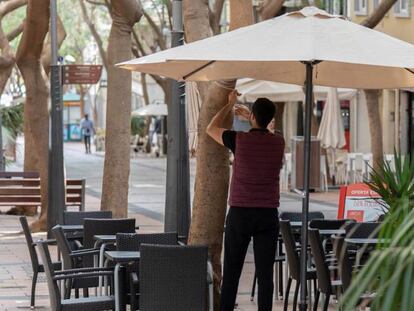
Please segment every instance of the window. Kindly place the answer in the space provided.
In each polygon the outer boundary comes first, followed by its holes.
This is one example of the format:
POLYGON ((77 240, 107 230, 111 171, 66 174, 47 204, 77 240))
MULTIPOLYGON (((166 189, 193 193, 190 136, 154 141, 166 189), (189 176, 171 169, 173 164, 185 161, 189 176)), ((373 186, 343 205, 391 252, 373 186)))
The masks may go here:
POLYGON ((368 13, 368 7, 367 0, 354 0, 354 10, 356 15, 367 15, 368 13))
POLYGON ((400 17, 410 17, 411 15, 411 1, 409 0, 399 0, 395 3, 394 8, 394 12, 395 16, 400 17))

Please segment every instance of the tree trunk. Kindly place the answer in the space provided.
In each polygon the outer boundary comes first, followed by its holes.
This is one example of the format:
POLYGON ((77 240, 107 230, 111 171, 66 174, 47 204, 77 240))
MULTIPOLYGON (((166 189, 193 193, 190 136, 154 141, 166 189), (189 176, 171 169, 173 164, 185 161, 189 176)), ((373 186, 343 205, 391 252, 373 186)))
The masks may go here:
POLYGON ((130 127, 131 105, 131 72, 115 67, 114 64, 131 59, 132 46, 131 35, 133 25, 138 22, 142 14, 141 8, 136 0, 111 0, 112 10, 112 25, 109 38, 108 49, 108 88, 106 129, 105 156, 101 208, 103 210, 111 210, 115 217, 126 217, 128 212, 128 191, 130 164, 130 127))
POLYGON ((382 130, 379 107, 379 90, 365 90, 366 101, 368 112, 369 123, 371 138, 371 150, 373 155, 374 169, 377 169, 383 161, 382 130))
MULTIPOLYGON (((380 92, 379 90, 365 90, 365 92, 371 136, 371 150, 373 155, 374 165, 374 169, 377 169, 383 160, 382 130, 381 121, 381 116, 379 108, 379 101, 378 97, 380 92)), ((376 27, 378 23, 382 20, 385 15, 390 9, 398 0, 385 0, 380 2, 380 3, 376 10, 361 23, 361 25, 371 28, 376 27)))
POLYGON ((39 220, 31 225, 33 230, 46 230, 47 211, 48 169, 48 149, 49 127, 48 98, 49 93, 46 82, 46 77, 41 62, 41 55, 45 38, 49 28, 49 18, 50 14, 49 5, 49 0, 29 0, 27 7, 27 15, 21 40, 17 51, 16 62, 22 74, 25 84, 26 89, 25 122, 25 135, 31 136, 32 140, 35 144, 26 147, 33 148, 27 152, 32 152, 37 155, 38 163, 38 168, 41 180, 41 186, 42 206, 39 220))
POLYGON ((276 113, 274 117, 275 125, 275 130, 278 131, 283 134, 283 119, 285 106, 285 102, 277 102, 275 103, 276 107, 276 113))
POLYGON ((284 1, 285 0, 266 0, 260 4, 258 9, 261 20, 266 20, 275 17, 280 11, 283 5, 284 1))
MULTIPOLYGON (((199 89, 203 104, 200 111, 198 141, 195 187, 191 224, 189 238, 189 245, 208 245, 214 272, 215 302, 215 310, 219 310, 219 293, 221 278, 221 256, 224 224, 227 202, 229 179, 229 153, 228 149, 215 143, 205 132, 207 126, 213 117, 227 102, 229 90, 214 84, 198 83, 199 89)), ((184 20, 186 41, 190 42, 209 37, 210 33, 208 0, 184 0, 184 20)), ((231 10, 230 29, 234 29, 251 24, 253 20, 251 1, 241 0, 231 0, 230 5, 231 10)), ((234 87, 236 81, 232 81, 234 87)), ((232 120, 228 120, 230 126, 232 120)))

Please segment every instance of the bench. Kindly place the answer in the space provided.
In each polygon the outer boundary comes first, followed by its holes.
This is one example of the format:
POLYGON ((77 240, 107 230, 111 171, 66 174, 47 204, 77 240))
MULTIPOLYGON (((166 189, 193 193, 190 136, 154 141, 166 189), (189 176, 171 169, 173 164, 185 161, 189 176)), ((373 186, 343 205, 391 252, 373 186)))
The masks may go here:
MULTIPOLYGON (((0 172, 0 206, 41 206, 41 190, 39 173, 35 172, 0 172)), ((66 179, 66 207, 76 206, 80 211, 84 211, 85 205, 85 179, 66 179)))

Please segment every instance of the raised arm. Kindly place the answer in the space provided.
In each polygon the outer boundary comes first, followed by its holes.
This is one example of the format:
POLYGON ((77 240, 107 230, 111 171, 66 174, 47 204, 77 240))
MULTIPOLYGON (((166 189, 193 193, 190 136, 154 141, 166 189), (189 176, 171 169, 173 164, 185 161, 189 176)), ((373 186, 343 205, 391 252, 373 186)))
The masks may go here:
POLYGON ((223 107, 212 119, 208 126, 207 125, 206 133, 218 143, 223 145, 222 135, 224 131, 229 130, 229 128, 225 128, 225 122, 229 114, 231 113, 234 106, 237 101, 237 96, 240 95, 237 90, 233 90, 229 95, 228 100, 228 104, 223 107))

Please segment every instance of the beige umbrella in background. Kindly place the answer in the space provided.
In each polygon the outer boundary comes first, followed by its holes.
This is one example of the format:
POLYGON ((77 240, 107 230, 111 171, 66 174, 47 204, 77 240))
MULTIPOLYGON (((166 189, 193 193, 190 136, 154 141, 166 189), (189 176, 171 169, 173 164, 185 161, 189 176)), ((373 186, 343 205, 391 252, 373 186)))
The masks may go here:
MULTIPOLYGON (((118 65, 122 68, 169 77, 177 80, 196 81, 205 81, 247 78, 305 85, 306 89, 305 121, 304 176, 302 215, 301 284, 306 284, 309 195, 310 155, 310 143, 313 85, 369 89, 401 88, 414 87, 414 46, 408 43, 333 15, 314 7, 306 7, 300 11, 288 13, 278 17, 209 38, 126 62, 118 65)), ((306 294, 306 286, 301 286, 300 310, 307 310, 306 294)))
POLYGON ((198 141, 198 120, 202 101, 198 89, 196 82, 187 82, 185 88, 186 111, 188 132, 189 146, 190 156, 194 158, 198 141))
POLYGON ((345 146, 346 144, 345 134, 342 116, 341 113, 340 102, 337 89, 335 88, 329 88, 327 98, 323 112, 321 121, 317 137, 320 139, 322 148, 327 149, 327 151, 332 153, 330 158, 332 158, 329 162, 329 171, 331 176, 335 176, 336 172, 335 167, 336 150, 341 148, 345 146))

